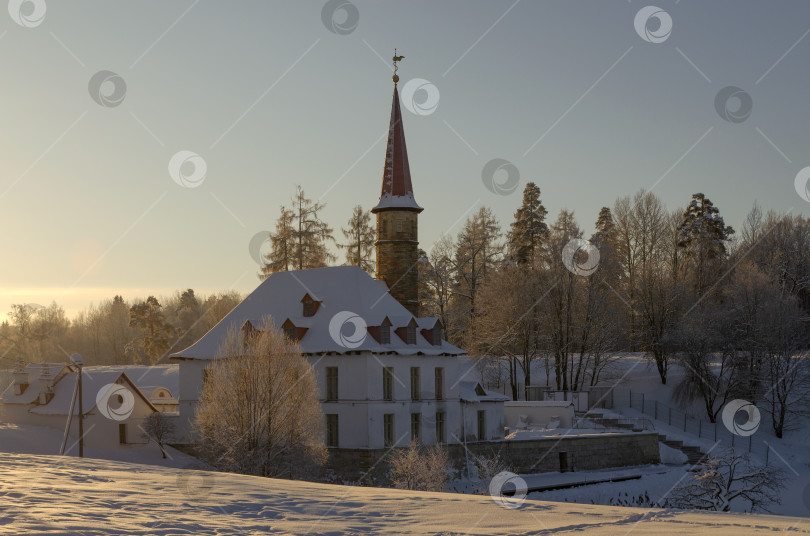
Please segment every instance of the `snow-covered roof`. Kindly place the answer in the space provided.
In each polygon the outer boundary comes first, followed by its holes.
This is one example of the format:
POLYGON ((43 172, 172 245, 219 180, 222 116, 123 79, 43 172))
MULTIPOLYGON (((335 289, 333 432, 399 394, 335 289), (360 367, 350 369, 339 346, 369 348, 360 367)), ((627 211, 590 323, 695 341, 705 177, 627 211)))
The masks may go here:
POLYGON ((31 363, 25 366, 25 372, 28 376, 28 386, 20 396, 14 393, 14 384, 9 384, 0 397, 0 403, 7 404, 31 404, 39 397, 40 389, 40 382, 45 381, 58 382, 69 370, 66 364, 38 363, 31 363))
MULTIPOLYGON (((123 383, 135 396, 139 396, 151 406, 148 400, 123 372, 117 371, 99 371, 89 374, 85 371, 82 380, 82 409, 85 414, 96 408, 99 393, 103 393, 104 388, 110 384, 123 383)), ((34 406, 30 409, 30 413, 49 415, 67 415, 70 410, 70 405, 78 373, 71 371, 65 375, 53 386, 53 397, 47 404, 34 406)), ((74 415, 78 415, 78 401, 73 411, 74 415)))
POLYGON ((396 329, 407 325, 415 317, 391 295, 385 283, 374 279, 358 266, 342 266, 273 273, 224 318, 193 345, 172 355, 170 359, 215 359, 231 328, 241 329, 247 320, 259 330, 268 315, 279 328, 288 318, 298 328, 308 328, 299 341, 301 352, 311 355, 331 352, 341 354, 352 352, 392 353, 403 355, 461 355, 464 351, 446 341, 434 346, 416 329, 416 344, 408 344, 395 333, 396 329), (392 323, 389 344, 381 344, 365 331, 364 326, 378 326, 386 316, 392 323), (307 292, 315 300, 321 302, 314 316, 304 318, 301 300, 307 292), (355 337, 355 325, 361 329, 355 337))
POLYGON ((93 374, 97 371, 117 371, 126 373, 128 377, 137 387, 143 391, 147 386, 157 386, 164 387, 170 391, 175 396, 179 391, 179 365, 175 364, 162 364, 153 366, 139 365, 88 366, 83 369, 88 374, 93 374))
POLYGON ((378 203, 373 209, 376 211, 388 208, 409 208, 422 211, 423 207, 419 206, 411 192, 406 195, 393 195, 383 194, 378 203))
MULTIPOLYGON (((14 383, 10 384, 0 396, 0 404, 26 404, 34 406, 29 410, 36 414, 67 415, 77 377, 76 373, 63 364, 28 364, 26 368, 29 385, 21 395, 14 394, 14 383), (49 372, 44 376, 51 379, 53 386, 53 397, 46 405, 37 405, 45 369, 49 372)), ((143 389, 150 389, 150 393, 159 386, 175 393, 179 391, 179 366, 175 364, 152 366, 91 366, 83 368, 82 397, 83 410, 88 413, 96 404, 96 398, 100 390, 105 386, 116 382, 124 375, 123 383, 130 383, 144 400, 149 400, 150 395, 143 392, 143 389), (146 383, 157 384, 149 388, 146 383)), ((79 413, 76 407, 74 414, 79 413)))
POLYGON ((460 399, 470 402, 489 401, 509 401, 510 397, 504 395, 496 392, 483 389, 479 382, 472 381, 461 381, 459 384, 459 395, 460 399))

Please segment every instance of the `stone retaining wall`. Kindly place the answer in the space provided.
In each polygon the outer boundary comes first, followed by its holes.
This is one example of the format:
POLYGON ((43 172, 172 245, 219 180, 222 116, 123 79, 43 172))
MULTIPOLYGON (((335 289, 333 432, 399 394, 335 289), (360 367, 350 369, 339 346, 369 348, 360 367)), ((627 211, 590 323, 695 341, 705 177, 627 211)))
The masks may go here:
MULTIPOLYGON (((559 471, 579 471, 660 463, 658 436, 655 432, 601 434, 530 440, 508 440, 468 443, 466 451, 463 445, 453 444, 447 445, 448 453, 455 469, 462 469, 466 459, 483 456, 491 457, 499 454, 515 473, 537 473, 559 471)), ((390 470, 386 453, 388 449, 369 450, 365 449, 329 449, 329 467, 339 479, 355 481, 370 485, 384 483, 390 470)))

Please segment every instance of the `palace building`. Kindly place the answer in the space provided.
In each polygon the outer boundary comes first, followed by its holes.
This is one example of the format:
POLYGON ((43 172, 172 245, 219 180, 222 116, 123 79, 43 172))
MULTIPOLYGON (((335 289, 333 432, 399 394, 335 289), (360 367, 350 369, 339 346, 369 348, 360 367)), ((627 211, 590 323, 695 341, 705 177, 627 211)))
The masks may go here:
POLYGON ((503 395, 486 391, 476 382, 465 378, 471 367, 462 350, 442 339, 443 326, 437 318, 419 316, 417 266, 418 216, 423 210, 414 197, 395 73, 394 88, 380 202, 371 211, 377 216, 377 280, 355 265, 273 273, 219 323, 193 345, 169 357, 180 365, 180 410, 179 429, 182 441, 193 442, 191 423, 202 389, 206 368, 218 355, 219 348, 232 328, 244 334, 262 325, 268 317, 297 343, 316 373, 327 446, 336 449, 379 449, 406 445, 415 438, 426 444, 442 443, 453 444, 503 439, 504 426, 503 395))

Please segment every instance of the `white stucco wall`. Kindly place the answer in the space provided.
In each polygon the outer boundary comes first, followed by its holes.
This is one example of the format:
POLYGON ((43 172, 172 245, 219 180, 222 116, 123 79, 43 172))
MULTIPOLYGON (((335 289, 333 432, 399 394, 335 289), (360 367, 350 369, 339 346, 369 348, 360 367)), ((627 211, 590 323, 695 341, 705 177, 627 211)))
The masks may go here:
MULTIPOLYGON (((99 412, 97 408, 93 408, 86 412, 83 424, 85 435, 85 446, 107 450, 115 449, 121 447, 119 440, 119 424, 126 424, 126 438, 127 444, 144 444, 148 442, 141 435, 141 427, 144 419, 154 412, 141 397, 134 397, 134 404, 131 414, 125 419, 120 421, 107 418, 99 412)), ((45 414, 31 411, 36 405, 2 404, 2 412, 3 420, 17 424, 49 427, 63 432, 67 423, 67 414, 45 414)), ((68 446, 77 441, 79 436, 78 429, 78 415, 74 415, 69 433, 68 446)), ((54 445, 54 452, 58 451, 59 445, 54 445)), ((129 386, 124 382, 119 382, 123 385, 129 386)))
POLYGON ((570 428, 573 426, 575 413, 573 404, 568 403, 564 406, 557 402, 527 401, 512 401, 504 403, 504 412, 507 426, 513 430, 520 415, 526 415, 530 425, 547 425, 553 417, 558 417, 560 421, 560 428, 570 428))
MULTIPOLYGON (((447 443, 463 442, 461 415, 462 411, 457 382, 466 369, 462 360, 452 356, 424 356, 374 355, 367 352, 355 355, 307 356, 316 376, 323 414, 338 414, 338 447, 384 449, 384 414, 394 414, 394 439, 399 441, 398 445, 407 445, 411 439, 411 413, 421 413, 421 441, 425 444, 436 443, 435 417, 437 411, 445 411, 445 434, 447 443), (326 367, 338 367, 338 401, 326 401, 326 367), (393 401, 383 401, 383 367, 393 367, 393 401), (412 367, 419 367, 421 400, 411 400, 410 373, 412 367), (444 400, 435 400, 435 370, 438 366, 444 368, 444 400)), ((191 421, 200 395, 204 368, 212 362, 206 360, 180 360, 180 417, 176 428, 181 442, 193 442, 191 421)), ((477 410, 487 410, 487 440, 503 438, 503 407, 501 402, 489 402, 478 404, 464 402, 465 409, 467 441, 475 441, 477 437, 477 410)))

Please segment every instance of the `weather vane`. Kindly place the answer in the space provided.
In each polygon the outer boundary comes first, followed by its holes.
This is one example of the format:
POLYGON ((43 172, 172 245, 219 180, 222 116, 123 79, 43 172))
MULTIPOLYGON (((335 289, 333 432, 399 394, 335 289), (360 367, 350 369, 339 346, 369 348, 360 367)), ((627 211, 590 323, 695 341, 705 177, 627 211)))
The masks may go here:
POLYGON ((395 84, 398 82, 399 78, 397 74, 398 66, 398 62, 405 58, 401 55, 399 56, 398 57, 397 52, 395 47, 393 60, 394 70, 394 74, 392 78, 395 84))

